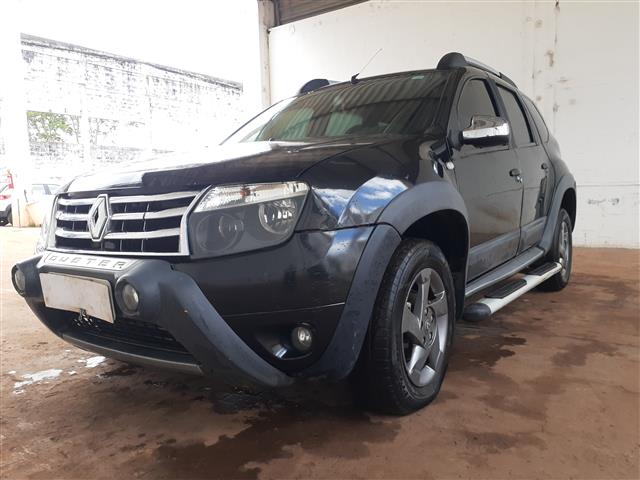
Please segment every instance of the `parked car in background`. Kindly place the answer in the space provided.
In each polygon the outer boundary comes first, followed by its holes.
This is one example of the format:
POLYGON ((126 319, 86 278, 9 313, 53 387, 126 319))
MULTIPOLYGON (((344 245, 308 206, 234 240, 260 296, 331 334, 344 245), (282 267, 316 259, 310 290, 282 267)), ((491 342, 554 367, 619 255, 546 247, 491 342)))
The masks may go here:
POLYGON ((13 188, 12 184, 6 183, 0 185, 0 226, 3 226, 12 223, 12 215, 11 211, 12 207, 12 200, 13 188))
MULTIPOLYGON (((436 69, 390 74, 330 85, 328 81, 312 83, 297 96, 278 103, 251 120, 214 151, 77 177, 57 195, 51 221, 43 228, 36 255, 12 267, 13 286, 47 327, 75 346, 125 361, 220 377, 234 384, 253 383, 271 387, 288 385, 297 379, 317 377, 340 379, 351 375, 363 399, 376 409, 402 415, 427 405, 437 395, 445 376, 457 319, 482 320, 533 288, 553 291, 563 289, 570 280, 572 261, 572 232, 576 217, 576 183, 536 106, 505 75, 455 52, 444 56, 436 69)), ((544 310, 544 296, 531 297, 544 310)))
MULTIPOLYGON (((60 184, 53 181, 44 181, 41 183, 33 183, 26 185, 23 191, 24 197, 23 199, 26 203, 27 210, 30 216, 32 223, 38 226, 41 225, 44 218, 51 210, 54 196, 60 188, 60 184)), ((12 183, 6 183, 0 186, 0 226, 2 226, 13 223, 12 204, 15 191, 12 183)))
POLYGON ((25 193, 27 209, 31 222, 37 226, 40 226, 51 211, 55 195, 60 188, 60 184, 49 181, 41 183, 35 183, 28 186, 25 193))

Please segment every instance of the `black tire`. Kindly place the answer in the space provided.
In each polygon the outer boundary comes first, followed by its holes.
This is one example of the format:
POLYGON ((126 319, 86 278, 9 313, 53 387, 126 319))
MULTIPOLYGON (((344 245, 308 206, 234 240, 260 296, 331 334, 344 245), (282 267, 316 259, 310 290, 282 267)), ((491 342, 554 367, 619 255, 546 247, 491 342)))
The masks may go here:
POLYGON ((0 226, 4 226, 10 224, 12 224, 13 226, 12 213, 10 206, 7 212, 7 216, 2 218, 0 218, 0 226))
MULTIPOLYGON (((416 239, 408 239, 403 241, 394 254, 387 269, 379 292, 367 337, 354 376, 357 397, 369 408, 384 413, 399 415, 408 414, 429 404, 438 394, 446 372, 453 335, 455 316, 455 298, 452 276, 447 262, 441 250, 432 242, 416 239), (431 358, 431 352, 420 370, 408 371, 411 362, 406 360, 408 349, 417 347, 407 341, 407 334, 404 330, 403 317, 406 308, 410 313, 415 308, 424 312, 425 323, 418 322, 425 336, 425 351, 435 352, 436 361, 433 370, 426 372, 431 380, 425 385, 419 385, 431 358), (409 300, 414 288, 421 289, 415 281, 423 275, 428 275, 430 280, 424 302, 419 304, 425 308, 412 306, 409 300), (437 283, 444 290, 435 296, 433 282, 437 283), (418 383, 409 377, 417 371, 418 383), (427 314, 432 304, 436 309, 427 314), (442 340, 441 334, 447 334, 442 340), (445 305, 448 311, 443 312, 445 305)), ((420 280, 422 286, 428 283, 424 280, 420 280)))
POLYGON ((554 233, 554 239, 552 247, 545 261, 558 262, 563 265, 563 269, 555 275, 540 285, 538 289, 549 292, 555 291, 559 291, 566 287, 570 280, 572 265, 572 255, 573 251, 572 244, 572 222, 570 217, 566 210, 561 209, 559 213, 554 233), (566 235, 563 241, 563 230, 566 235))

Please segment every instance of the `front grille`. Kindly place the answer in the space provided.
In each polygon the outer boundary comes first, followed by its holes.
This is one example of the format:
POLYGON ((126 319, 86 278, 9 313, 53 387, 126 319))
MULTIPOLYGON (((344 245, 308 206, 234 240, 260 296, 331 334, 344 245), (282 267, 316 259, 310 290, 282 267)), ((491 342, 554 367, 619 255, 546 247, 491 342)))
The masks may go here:
POLYGON ((136 254, 187 254, 186 240, 182 234, 182 222, 190 206, 199 192, 193 191, 185 191, 150 195, 123 195, 113 194, 79 198, 64 194, 57 199, 54 220, 54 246, 58 249, 77 251, 136 254), (102 213, 98 207, 103 207, 102 213))
POLYGON ((155 324, 138 320, 121 318, 116 318, 113 324, 108 322, 90 317, 76 316, 73 321, 70 330, 85 335, 92 335, 102 339, 106 339, 141 347, 163 350, 180 353, 186 353, 187 351, 169 332, 155 324))

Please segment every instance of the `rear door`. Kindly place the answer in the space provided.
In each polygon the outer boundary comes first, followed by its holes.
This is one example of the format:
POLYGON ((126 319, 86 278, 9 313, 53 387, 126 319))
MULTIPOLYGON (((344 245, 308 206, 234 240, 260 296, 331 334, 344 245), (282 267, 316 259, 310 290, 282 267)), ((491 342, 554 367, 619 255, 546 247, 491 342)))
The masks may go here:
MULTIPOLYGON (((518 182, 513 174, 520 166, 514 150, 508 145, 481 147, 464 145, 453 151, 453 160, 458 187, 467 207, 470 232, 470 248, 468 266, 468 279, 471 280, 496 267, 514 257, 517 253, 520 237, 520 225, 522 194, 522 184, 518 182)), ((495 92, 487 78, 477 77, 468 80, 463 84, 458 100, 454 104, 455 119, 451 120, 451 128, 457 130, 457 134, 471 125, 471 117, 478 115, 503 116, 495 92)))
POLYGON ((510 125, 513 144, 519 162, 523 184, 523 192, 521 222, 521 239, 519 247, 519 253, 539 243, 542 236, 546 219, 546 207, 547 177, 549 173, 549 166, 547 157, 530 117, 519 94, 507 86, 497 85, 497 91, 503 103, 510 125))

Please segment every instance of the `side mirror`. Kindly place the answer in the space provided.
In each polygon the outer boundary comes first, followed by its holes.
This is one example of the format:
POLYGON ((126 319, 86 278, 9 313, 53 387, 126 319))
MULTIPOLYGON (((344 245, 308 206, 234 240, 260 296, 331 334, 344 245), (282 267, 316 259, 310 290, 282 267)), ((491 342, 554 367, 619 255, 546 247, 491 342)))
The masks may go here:
POLYGON ((473 116, 470 127, 462 131, 462 143, 477 146, 485 146, 504 145, 509 143, 510 128, 508 122, 501 118, 492 116, 473 116))

